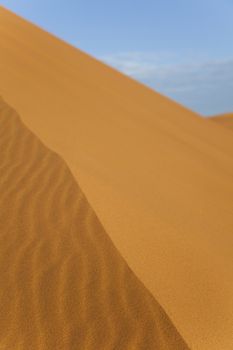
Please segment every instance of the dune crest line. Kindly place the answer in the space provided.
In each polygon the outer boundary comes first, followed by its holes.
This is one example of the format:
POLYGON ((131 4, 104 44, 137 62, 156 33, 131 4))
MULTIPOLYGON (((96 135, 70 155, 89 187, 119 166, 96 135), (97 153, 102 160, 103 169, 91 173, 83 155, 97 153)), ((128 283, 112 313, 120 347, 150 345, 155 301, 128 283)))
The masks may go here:
POLYGON ((63 160, 44 146, 22 123, 16 112, 0 99, 0 261, 0 348, 6 350, 53 350, 57 349, 66 350, 85 350, 167 349, 188 349, 163 310, 129 268, 112 243, 63 160))
POLYGON ((226 114, 214 116, 210 118, 211 121, 216 122, 221 125, 230 130, 233 130, 233 113, 228 113, 226 114))
MULTIPOLYGON (((27 127, 50 149, 54 151, 64 159, 115 246, 137 277, 164 309, 177 329, 191 348, 195 350, 233 350, 233 249, 233 144, 232 131, 204 118, 122 74, 40 28, 0 6, 0 93, 8 103, 16 109, 27 127)), ((63 268, 69 269, 69 258, 63 268)), ((31 158, 29 173, 34 166, 31 158)), ((39 247, 44 243, 35 241, 39 247)), ((53 197, 48 185, 51 201, 53 197)), ((38 193, 39 198, 44 193, 38 193)))

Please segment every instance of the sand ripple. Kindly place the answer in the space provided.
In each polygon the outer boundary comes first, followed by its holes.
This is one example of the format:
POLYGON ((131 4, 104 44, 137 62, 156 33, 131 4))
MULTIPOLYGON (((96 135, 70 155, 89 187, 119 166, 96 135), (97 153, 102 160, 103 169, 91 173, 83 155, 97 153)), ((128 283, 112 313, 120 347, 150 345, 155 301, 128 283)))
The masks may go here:
POLYGON ((186 346, 162 309, 129 268, 111 242, 63 160, 44 146, 22 123, 16 112, 11 109, 1 100, 0 105, 0 278, 0 349, 9 350, 42 350, 75 349, 87 350, 106 349, 146 349, 186 349, 186 346))

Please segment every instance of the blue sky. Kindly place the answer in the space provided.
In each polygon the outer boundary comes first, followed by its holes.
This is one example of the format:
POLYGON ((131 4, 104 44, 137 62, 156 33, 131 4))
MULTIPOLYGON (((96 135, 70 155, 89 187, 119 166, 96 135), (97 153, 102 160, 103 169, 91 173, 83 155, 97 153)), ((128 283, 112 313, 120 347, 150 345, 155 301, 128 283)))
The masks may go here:
POLYGON ((109 0, 72 0, 68 1, 54 0, 12 0, 0 2, 5 6, 76 46, 162 93, 198 112, 207 115, 233 111, 233 0, 109 0))

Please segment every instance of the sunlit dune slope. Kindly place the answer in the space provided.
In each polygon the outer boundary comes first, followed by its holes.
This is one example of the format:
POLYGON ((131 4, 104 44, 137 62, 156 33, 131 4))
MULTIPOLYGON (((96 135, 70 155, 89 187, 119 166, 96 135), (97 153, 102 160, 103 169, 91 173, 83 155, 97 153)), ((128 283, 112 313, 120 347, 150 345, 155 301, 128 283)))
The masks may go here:
POLYGON ((161 304, 181 334, 192 349, 215 350, 233 350, 233 251, 233 143, 232 132, 206 120, 177 104, 126 77, 5 10, 0 9, 0 90, 5 99, 18 110, 27 126, 40 137, 45 144, 64 158, 114 243, 131 268, 161 304))
POLYGON ((139 349, 187 349, 176 330, 155 300, 133 274, 112 244, 63 160, 58 156, 44 147, 41 143, 22 123, 16 113, 0 100, 0 239, 0 287, 0 348, 6 350, 51 350, 60 349, 64 350, 105 349, 139 349))
POLYGON ((220 124, 229 129, 233 130, 233 113, 228 113, 230 114, 225 114, 217 116, 212 117, 211 120, 220 124))

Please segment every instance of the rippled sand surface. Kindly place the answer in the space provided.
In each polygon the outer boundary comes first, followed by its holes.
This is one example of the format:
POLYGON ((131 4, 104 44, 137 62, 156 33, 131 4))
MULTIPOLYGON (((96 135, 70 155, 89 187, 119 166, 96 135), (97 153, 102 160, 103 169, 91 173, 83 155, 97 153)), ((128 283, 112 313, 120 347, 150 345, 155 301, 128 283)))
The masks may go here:
POLYGON ((196 350, 233 350, 233 234, 233 139, 231 131, 198 115, 123 75, 10 12, 0 7, 0 93, 7 102, 16 109, 25 124, 48 148, 54 151, 65 161, 113 243, 132 271, 164 309, 172 322, 190 348, 196 350))
POLYGON ((138 280, 114 247, 65 163, 60 157, 46 148, 22 123, 18 115, 1 100, 0 105, 0 278, 0 348, 6 350, 57 350, 136 349, 188 349, 164 312, 155 300, 138 280))

